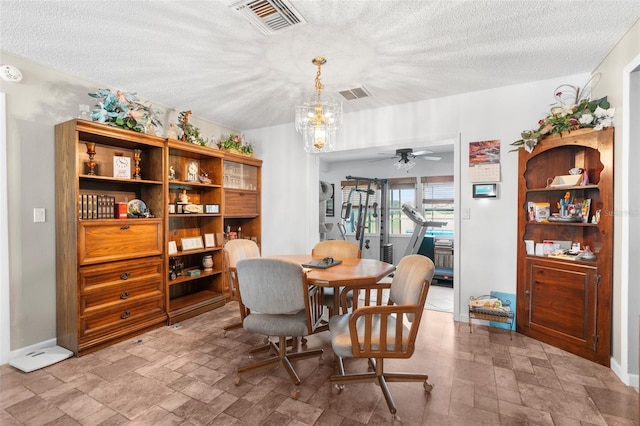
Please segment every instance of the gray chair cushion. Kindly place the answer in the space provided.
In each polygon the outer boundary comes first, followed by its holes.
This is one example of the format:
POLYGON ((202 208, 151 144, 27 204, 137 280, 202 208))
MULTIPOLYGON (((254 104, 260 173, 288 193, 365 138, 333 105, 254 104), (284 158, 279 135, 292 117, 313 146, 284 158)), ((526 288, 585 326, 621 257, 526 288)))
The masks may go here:
MULTIPOLYGON (((329 326, 331 333, 331 341, 333 350, 336 355, 342 358, 349 357, 353 357, 353 351, 349 327, 349 322, 352 314, 346 314, 342 315, 336 315, 330 318, 329 322, 329 326)), ((396 321, 394 316, 388 317, 387 328, 387 350, 395 351, 395 333, 396 321)), ((372 349, 376 350, 379 349, 380 325, 379 316, 373 316, 372 331, 371 335, 372 343, 372 349)), ((360 348, 364 348, 364 317, 360 317, 357 322, 357 331, 360 348)), ((405 349, 408 342, 409 329, 403 325, 403 350, 405 349)))
POLYGON ((280 336, 282 335, 296 337, 309 335, 305 309, 296 313, 287 315, 277 314, 262 314, 253 312, 244 319, 243 326, 248 331, 269 336, 280 336))

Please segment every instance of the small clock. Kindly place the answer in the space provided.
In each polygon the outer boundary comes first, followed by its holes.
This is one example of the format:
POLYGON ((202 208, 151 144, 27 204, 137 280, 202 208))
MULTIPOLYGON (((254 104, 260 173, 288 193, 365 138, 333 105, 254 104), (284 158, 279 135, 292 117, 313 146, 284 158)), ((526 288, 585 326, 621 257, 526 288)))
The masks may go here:
POLYGON ((131 178, 131 158, 129 157, 119 156, 117 155, 113 157, 113 173, 114 177, 123 178, 131 178))
POLYGON ((198 181, 198 176, 199 166, 197 161, 190 161, 187 165, 187 172, 186 181, 198 181))

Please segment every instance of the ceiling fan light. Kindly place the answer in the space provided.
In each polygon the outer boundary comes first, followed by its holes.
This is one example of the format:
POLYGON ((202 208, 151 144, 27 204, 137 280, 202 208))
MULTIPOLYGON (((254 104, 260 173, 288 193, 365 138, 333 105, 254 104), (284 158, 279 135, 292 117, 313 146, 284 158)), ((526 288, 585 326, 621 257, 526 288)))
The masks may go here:
POLYGON ((402 170, 407 171, 413 168, 416 164, 413 160, 409 159, 400 159, 399 161, 394 163, 394 165, 397 169, 398 170, 402 170))

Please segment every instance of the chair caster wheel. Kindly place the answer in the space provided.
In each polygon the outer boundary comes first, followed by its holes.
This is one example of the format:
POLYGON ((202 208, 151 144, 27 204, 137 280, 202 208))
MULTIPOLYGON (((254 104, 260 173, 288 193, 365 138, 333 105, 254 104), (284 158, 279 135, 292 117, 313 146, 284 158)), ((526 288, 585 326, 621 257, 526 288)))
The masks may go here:
POLYGON ((307 339, 304 337, 302 337, 301 340, 301 344, 302 346, 306 346, 307 344, 307 339))
POLYGON ((300 394, 300 390, 296 388, 297 389, 293 389, 290 394, 291 398, 296 400, 298 399, 300 394))
POLYGON ((425 380, 425 382, 423 384, 424 389, 426 393, 430 393, 433 389, 434 385, 429 383, 429 382, 425 380))
POLYGON ((241 382, 241 379, 239 375, 236 375, 234 378, 234 382, 236 386, 239 386, 241 382))
POLYGON ((397 414, 393 414, 391 420, 391 425, 402 424, 402 422, 401 418, 397 414))
POLYGON ((323 355, 321 355, 318 360, 319 365, 324 365, 324 360, 325 362, 323 355))
POLYGON ((333 395, 337 395, 341 394, 344 388, 344 385, 339 384, 335 384, 331 386, 331 391, 333 395))
POLYGON ((265 336, 263 339, 263 344, 267 345, 268 344, 270 343, 270 340, 268 336, 265 336))

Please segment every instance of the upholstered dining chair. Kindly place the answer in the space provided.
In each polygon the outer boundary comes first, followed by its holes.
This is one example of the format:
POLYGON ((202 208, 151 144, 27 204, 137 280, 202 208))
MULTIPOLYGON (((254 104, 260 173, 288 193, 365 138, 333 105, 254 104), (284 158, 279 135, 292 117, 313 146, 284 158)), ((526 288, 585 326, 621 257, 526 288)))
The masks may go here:
POLYGON ((242 239, 235 239, 227 242, 224 247, 224 260, 232 299, 238 302, 240 314, 240 321, 224 327, 224 336, 230 330, 242 328, 242 322, 247 314, 247 310, 238 295, 237 286, 236 264, 243 259, 260 257, 261 253, 257 243, 252 240, 242 239))
MULTIPOLYGON (((316 244, 312 250, 312 256, 330 257, 342 260, 346 258, 361 258, 361 251, 355 242, 344 240, 324 240, 316 244)), ((339 306, 334 306, 334 292, 337 290, 341 292, 344 288, 335 289, 331 287, 325 287, 323 290, 323 305, 327 307, 330 318, 334 313, 339 313, 339 306)), ((347 306, 351 306, 354 293, 350 292, 347 299, 347 306)))
MULTIPOLYGON (((248 331, 278 338, 278 343, 270 342, 272 353, 276 355, 237 368, 236 384, 240 383, 240 374, 280 364, 284 367, 296 387, 302 382, 290 361, 322 355, 323 349, 292 352, 287 351, 286 338, 290 336, 295 338, 307 336, 313 332, 316 325, 312 319, 313 305, 319 303, 312 298, 320 294, 318 287, 310 288, 303 267, 298 263, 286 259, 268 258, 254 258, 239 261, 236 266, 240 296, 247 309, 247 314, 243 321, 243 328, 248 331)), ((297 398, 299 394, 298 388, 294 388, 291 394, 292 398, 297 398)))
MULTIPOLYGON (((431 281, 434 274, 434 264, 429 258, 417 254, 403 257, 397 266, 392 282, 358 286, 365 296, 363 306, 359 306, 359 298, 354 298, 353 309, 351 313, 331 317, 329 323, 332 348, 338 359, 339 374, 331 376, 332 391, 340 393, 344 384, 374 381, 378 383, 383 393, 389 409, 395 420, 397 409, 386 382, 415 381, 422 381, 425 392, 430 392, 433 387, 429 382, 427 374, 387 372, 384 368, 384 360, 388 358, 410 358, 414 352, 417 333, 431 281), (366 373, 345 374, 343 358, 367 358, 371 371, 366 373), (388 301, 384 304, 383 289, 388 289, 388 301)), ((341 296, 344 300, 347 291, 351 291, 351 287, 341 296)))

